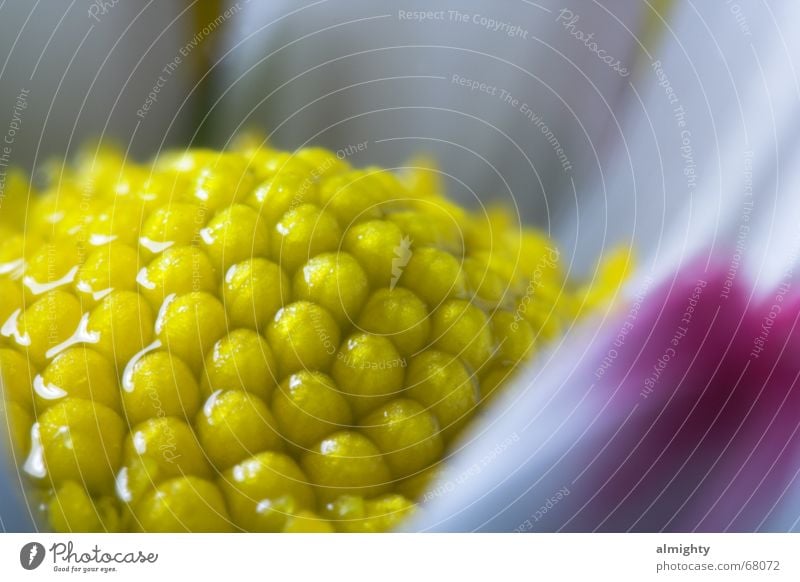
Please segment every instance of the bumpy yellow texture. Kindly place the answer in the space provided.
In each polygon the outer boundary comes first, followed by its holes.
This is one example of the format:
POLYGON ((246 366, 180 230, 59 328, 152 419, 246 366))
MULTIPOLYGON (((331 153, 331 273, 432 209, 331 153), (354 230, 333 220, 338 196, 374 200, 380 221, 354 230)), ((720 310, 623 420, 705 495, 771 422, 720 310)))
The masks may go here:
POLYGON ((232 151, 190 150, 165 154, 146 167, 131 163, 113 149, 88 150, 54 174, 59 178, 37 194, 18 176, 8 184, 0 225, 0 384, 12 454, 32 487, 44 496, 42 519, 57 531, 187 531, 368 532, 389 530, 412 514, 455 438, 488 400, 546 340, 552 339, 584 310, 613 294, 627 267, 626 257, 618 253, 601 273, 599 287, 575 288, 565 280, 557 251, 544 235, 521 225, 502 207, 474 213, 447 200, 429 163, 400 176, 375 167, 359 169, 322 147, 284 152, 246 142, 232 151))

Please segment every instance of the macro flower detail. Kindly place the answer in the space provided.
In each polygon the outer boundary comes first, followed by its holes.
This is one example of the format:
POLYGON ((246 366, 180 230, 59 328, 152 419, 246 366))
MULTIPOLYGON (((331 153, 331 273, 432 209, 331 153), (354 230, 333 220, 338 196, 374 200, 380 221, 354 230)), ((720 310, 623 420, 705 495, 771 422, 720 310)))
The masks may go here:
POLYGON ((412 515, 451 446, 488 400, 559 329, 577 316, 576 305, 589 296, 567 283, 551 243, 538 231, 498 228, 511 220, 501 207, 482 214, 454 205, 430 180, 404 179, 379 168, 357 169, 318 147, 288 153, 261 146, 220 151, 192 150, 165 153, 148 166, 135 165, 110 148, 63 166, 64 177, 32 200, 25 228, 5 220, 0 244, 3 315, 0 337, 0 377, 16 461, 39 505, 41 524, 56 531, 381 531, 393 529, 412 515), (425 237, 406 226, 425 223, 425 237))

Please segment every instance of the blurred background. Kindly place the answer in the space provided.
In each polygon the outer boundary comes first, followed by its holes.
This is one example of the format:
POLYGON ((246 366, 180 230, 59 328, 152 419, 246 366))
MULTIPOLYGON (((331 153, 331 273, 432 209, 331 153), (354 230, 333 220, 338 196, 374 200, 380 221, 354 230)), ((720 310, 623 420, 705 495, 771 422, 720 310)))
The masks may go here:
MULTIPOLYGON (((567 224, 562 235, 574 248, 581 184, 602 183, 611 145, 619 139, 621 106, 644 51, 632 37, 658 15, 635 2, 613 14, 601 3, 581 0, 563 15, 558 3, 449 1, 432 6, 420 1, 381 3, 347 0, 304 2, 151 2, 75 1, 67 6, 11 0, 4 3, 0 23, 0 54, 3 58, 0 110, 9 119, 21 90, 29 90, 23 128, 16 137, 11 161, 30 170, 51 156, 70 156, 89 139, 113 140, 137 159, 152 157, 165 148, 190 144, 222 147, 245 128, 257 128, 279 147, 290 149, 315 143, 340 151, 365 143, 349 156, 354 163, 399 167, 418 154, 431 154, 440 164, 449 192, 473 206, 494 198, 518 205, 523 221, 533 221, 550 231, 567 224), (624 74, 614 71, 571 33, 591 34, 624 74)), ((590 246, 600 251, 602 237, 590 246)))

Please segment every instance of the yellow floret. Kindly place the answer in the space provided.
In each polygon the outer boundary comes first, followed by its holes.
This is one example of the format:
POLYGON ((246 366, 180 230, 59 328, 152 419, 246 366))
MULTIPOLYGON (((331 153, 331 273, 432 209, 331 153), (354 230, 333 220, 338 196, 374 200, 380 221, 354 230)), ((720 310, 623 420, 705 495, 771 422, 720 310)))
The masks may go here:
POLYGON ((201 381, 201 392, 204 399, 217 390, 244 390, 268 402, 277 382, 278 371, 276 363, 271 349, 263 337, 256 332, 248 329, 237 329, 218 341, 207 355, 201 381))
POLYGON ((81 306, 79 301, 72 295, 63 291, 58 290, 47 293, 37 300, 21 314, 11 331, 12 339, 18 348, 29 357, 33 364, 40 367, 46 363, 49 351, 69 339, 77 329, 81 316, 81 306))
POLYGON ((444 193, 445 189, 442 180, 442 174, 436 162, 432 157, 423 155, 418 155, 408 161, 407 170, 405 174, 405 181, 408 188, 413 194, 424 200, 439 197, 444 193))
POLYGON ((96 351, 83 346, 77 346, 64 351, 51 360, 40 376, 34 377, 33 384, 37 408, 40 412, 68 397, 74 397, 97 402, 105 405, 117 412, 121 411, 120 398, 115 367, 111 361, 96 351))
POLYGON ((417 500, 423 503, 429 501, 432 494, 431 489, 442 474, 445 463, 441 462, 433 465, 422 471, 402 480, 397 483, 397 492, 409 499, 417 500))
POLYGON ((589 310, 603 306, 607 302, 609 297, 613 297, 619 290, 623 282, 629 277, 634 265, 634 253, 629 247, 619 246, 606 255, 599 266, 591 282, 586 285, 577 292, 578 300, 583 303, 582 309, 589 310))
POLYGON ((312 483, 316 486, 317 497, 322 501, 331 501, 342 495, 357 495, 369 497, 382 494, 391 487, 391 476, 385 461, 376 445, 360 432, 354 431, 339 431, 321 441, 302 456, 302 467, 312 483))
POLYGON ((37 249, 43 242, 37 239, 32 233, 27 233, 23 234, 14 228, 5 226, 0 226, 0 274, 5 276, 18 270, 21 274, 21 268, 24 267, 24 258, 34 251, 29 249, 37 249))
POLYGON ((443 445, 439 432, 438 422, 431 412, 414 400, 406 399, 396 399, 374 410, 359 423, 363 431, 378 447, 384 453, 386 461, 395 478, 404 478, 421 471, 442 457, 443 445))
POLYGON ((115 363, 120 371, 131 358, 153 340, 153 332, 154 318, 152 310, 145 300, 135 292, 123 291, 115 291, 103 299, 99 305, 92 310, 87 326, 93 348, 115 363))
POLYGON ((533 293, 524 295, 516 305, 515 313, 521 314, 535 332, 537 340, 542 341, 553 340, 561 335, 563 324, 559 298, 556 291, 540 287, 533 293))
POLYGON ((207 400, 197 417, 196 425, 200 441, 213 464, 221 471, 248 457, 265 450, 281 450, 283 446, 283 439, 277 430, 277 425, 266 404, 257 397, 239 390, 214 392, 207 400))
POLYGON ((48 505, 48 512, 51 524, 56 532, 63 533, 87 533, 101 531, 114 532, 119 530, 120 524, 120 518, 110 498, 101 498, 97 504, 93 501, 80 484, 72 481, 67 481, 58 489, 48 505))
POLYGON ((312 177, 306 174, 287 172, 281 172, 259 186, 245 201, 251 207, 259 211, 262 218, 268 228, 273 228, 285 213, 304 204, 319 204, 318 185, 312 177))
POLYGON ((0 349, 0 391, 3 401, 15 402, 28 411, 33 411, 34 393, 32 383, 36 373, 29 359, 17 351, 10 349, 0 349))
POLYGON ((131 503, 141 498, 143 494, 165 480, 182 475, 193 475, 210 479, 212 475, 212 469, 196 436, 187 423, 179 419, 170 417, 160 417, 150 419, 132 428, 124 443, 123 452, 123 465, 116 477, 116 489, 118 498, 125 503, 131 503))
POLYGON ((307 449, 327 435, 350 426, 353 420, 350 407, 331 378, 321 372, 299 371, 282 382, 272 399, 272 410, 281 433, 293 445, 302 449, 307 449))
POLYGON ((323 253, 311 259, 294 275, 293 295, 296 300, 304 300, 314 302, 328 310, 340 326, 351 325, 356 319, 369 291, 367 276, 357 261, 348 253, 323 253))
POLYGON ((20 274, 25 266, 25 258, 35 251, 30 249, 36 249, 43 243, 32 234, 26 233, 24 235, 15 229, 4 227, 0 227, 0 275, 7 276, 16 272, 20 274))
POLYGON ((233 530, 225 505, 224 499, 217 486, 209 481, 193 476, 177 478, 164 482, 140 501, 134 509, 137 529, 146 532, 228 532, 233 530))
POLYGON ((370 297, 361 313, 359 325, 362 329, 373 334, 382 335, 391 340, 400 353, 404 356, 410 356, 427 346, 430 334, 430 321, 427 308, 423 302, 412 292, 406 289, 398 287, 393 289, 379 289, 370 297))
POLYGON ((69 398, 43 412, 33 429, 34 441, 39 440, 38 445, 33 443, 31 454, 25 467, 33 478, 47 479, 56 486, 70 480, 82 483, 93 494, 112 493, 114 485, 114 476, 121 463, 122 442, 125 434, 125 426, 121 418, 112 410, 102 405, 75 398, 69 398))
POLYGON ((482 402, 492 398, 498 394, 499 389, 511 379, 516 370, 516 363, 500 362, 490 366, 482 375, 480 383, 480 396, 482 402))
POLYGON ((466 284, 459 260, 451 254, 433 247, 422 247, 414 250, 399 280, 400 285, 411 290, 433 309, 449 298, 463 297, 466 293, 466 284))
POLYGON ((334 319, 328 311, 316 304, 304 300, 290 304, 279 310, 274 319, 267 327, 266 336, 277 360, 281 379, 303 369, 312 370, 327 371, 334 359, 340 339, 340 331, 334 319))
POLYGON ((138 255, 135 249, 129 246, 118 243, 112 243, 99 247, 91 253, 78 271, 74 284, 75 292, 84 304, 88 306, 94 305, 114 290, 132 291, 136 289, 136 278, 140 268, 138 255))
MULTIPOLYGON (((16 281, 6 278, 0 278, 0 297, 2 297, 2 301, 0 301, 0 327, 11 316, 13 312, 22 307, 23 303, 23 294, 20 286, 16 281)), ((0 265, 0 270, 2 269, 2 265, 0 265)))
POLYGON ((30 412, 19 403, 12 401, 5 401, 0 398, 0 435, 9 435, 11 440, 11 452, 15 461, 21 460, 28 454, 30 446, 30 433, 33 422, 33 417, 30 412))
POLYGON ((140 201, 118 199, 99 211, 87 225, 86 238, 90 244, 101 245, 110 242, 117 242, 134 247, 138 243, 139 231, 144 215, 144 207, 140 201))
POLYGON ((338 386, 346 396, 355 415, 359 417, 387 401, 402 389, 406 363, 391 342, 385 337, 360 333, 351 336, 343 342, 342 347, 336 355, 331 374, 338 386))
POLYGON ((56 289, 68 290, 75 279, 81 260, 81 253, 77 245, 71 242, 58 242, 44 245, 31 256, 27 258, 22 282, 24 292, 29 301, 34 301, 37 297, 49 291, 56 289))
POLYGON ((380 220, 372 220, 367 222, 356 224, 348 230, 342 242, 343 249, 357 259, 366 272, 371 284, 375 287, 389 287, 395 275, 395 268, 398 260, 405 260, 402 243, 404 235, 400 228, 391 222, 380 220))
POLYGON ((316 206, 309 204, 304 204, 286 212, 280 219, 273 230, 270 245, 271 257, 288 273, 293 273, 311 258, 321 253, 336 250, 339 246, 341 234, 338 224, 332 215, 316 206))
POLYGON ((191 370, 181 359, 165 351, 155 351, 131 360, 124 371, 122 378, 122 398, 126 417, 132 426, 145 420, 159 416, 174 416, 180 418, 193 418, 200 405, 199 389, 191 370))
POLYGON ((0 214, 0 227, 5 225, 16 226, 24 223, 29 202, 37 198, 38 194, 26 175, 24 171, 14 168, 8 169, 4 169, 4 191, 3 210, 0 214))
POLYGON ((283 269, 273 262, 258 257, 231 266, 226 273, 222 287, 222 297, 232 327, 246 327, 257 330, 263 330, 279 309, 290 301, 290 285, 289 280, 283 269))
POLYGON ((226 333, 227 326, 224 308, 218 299, 209 293, 201 292, 193 292, 181 296, 167 298, 155 323, 156 336, 163 346, 184 360, 196 373, 200 370, 206 354, 218 339, 226 333))
POLYGON ((487 317, 482 310, 465 300, 451 300, 444 302, 432 315, 432 335, 434 347, 458 357, 468 364, 474 370, 479 370, 492 355, 494 349, 492 331, 487 317))
POLYGON ((148 300, 154 309, 158 309, 169 294, 184 294, 196 291, 216 292, 216 288, 212 264, 206 253, 194 246, 171 247, 159 255, 146 267, 140 271, 137 277, 140 291, 148 300))
POLYGON ((306 476, 294 460, 284 454, 273 452, 264 452, 245 460, 225 471, 220 479, 220 486, 224 494, 233 519, 238 527, 248 532, 277 532, 282 530, 290 520, 315 506, 315 496, 306 476))
POLYGON ((320 205, 335 216, 342 227, 346 229, 352 224, 381 218, 383 213, 376 198, 358 173, 348 173, 334 176, 324 181, 320 189, 320 205))
POLYGON ((201 240, 214 268, 223 272, 231 265, 251 258, 268 256, 268 245, 269 237, 266 225, 257 212, 251 208, 242 204, 235 204, 217 213, 200 233, 201 240))
POLYGON ((475 298, 491 308, 510 302, 513 293, 509 280, 483 261, 474 257, 467 257, 462 264, 467 283, 475 298))
POLYGON ((348 171, 350 168, 349 164, 343 159, 343 155, 321 147, 306 147, 295 151, 296 158, 306 163, 313 168, 312 175, 316 177, 322 178, 348 171))
MULTIPOLYGON (((29 219, 29 226, 27 230, 35 236, 44 240, 67 237, 70 231, 80 231, 87 219, 87 213, 80 210, 80 198, 75 192, 65 188, 64 190, 55 189, 45 192, 36 200, 32 201, 29 219)), ((97 210, 98 202, 94 200, 90 205, 88 217, 90 217, 93 210, 97 210)))
POLYGON ((372 165, 362 169, 353 170, 353 172, 370 192, 373 198, 381 204, 381 209, 387 212, 394 212, 407 208, 411 194, 393 172, 379 166, 372 165))
POLYGON ((401 495, 391 494, 368 500, 360 496, 350 495, 343 496, 333 502, 326 505, 324 514, 331 522, 338 531, 350 533, 372 533, 389 531, 411 516, 416 509, 416 505, 401 495))
POLYGON ((335 531, 331 524, 326 520, 322 519, 311 511, 301 510, 294 515, 288 518, 285 526, 282 531, 284 533, 332 533, 335 531))
POLYGON ((180 201, 198 203, 214 212, 226 207, 246 197, 255 187, 257 178, 246 160, 232 154, 222 154, 198 171, 192 189, 184 192, 180 201))
MULTIPOLYGON (((387 218, 398 226, 420 247, 427 246, 437 247, 457 255, 462 252, 464 245, 463 236, 457 223, 450 217, 443 217, 435 212, 430 212, 423 206, 421 210, 415 211, 401 211, 390 214, 387 218)), ((431 203, 431 209, 436 209, 435 205, 431 203)))
POLYGON ((407 395, 416 400, 432 411, 438 421, 446 440, 455 435, 472 415, 479 400, 478 387, 463 365, 455 356, 434 350, 428 350, 410 359, 406 376, 407 395))
POLYGON ((263 181, 272 178, 286 174, 312 175, 313 168, 310 164, 293 153, 270 149, 261 147, 247 150, 244 153, 249 162, 254 173, 259 181, 263 181))
POLYGON ((533 352, 536 334, 530 324, 521 315, 505 311, 498 311, 491 316, 491 323, 493 335, 497 348, 494 357, 500 360, 513 363, 523 361, 530 357, 533 352))
POLYGON ((174 202, 160 207, 150 214, 145 221, 140 234, 139 245, 144 256, 150 259, 171 247, 189 246, 200 240, 199 233, 208 220, 208 210, 199 205, 174 202))

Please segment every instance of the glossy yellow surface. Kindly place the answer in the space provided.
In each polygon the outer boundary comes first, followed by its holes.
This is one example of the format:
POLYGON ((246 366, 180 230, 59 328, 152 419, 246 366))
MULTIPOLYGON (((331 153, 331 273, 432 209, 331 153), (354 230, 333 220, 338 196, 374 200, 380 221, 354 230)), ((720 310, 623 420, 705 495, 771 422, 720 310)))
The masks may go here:
POLYGON ((155 351, 144 355, 139 359, 132 360, 128 365, 123 375, 122 384, 122 398, 126 417, 131 425, 137 424, 145 420, 159 416, 184 417, 192 417, 197 411, 200 404, 199 388, 191 369, 178 356, 166 351, 155 351))
POLYGON ((332 369, 332 376, 347 399, 357 418, 395 396, 402 390, 406 363, 394 346, 386 337, 361 333, 350 336, 343 342, 336 356, 332 369))
POLYGON ((366 274, 358 262, 348 253, 323 253, 309 260, 294 276, 293 295, 296 299, 314 302, 327 309, 340 326, 349 326, 356 320, 369 291, 369 285, 366 274))
POLYGON ((307 477, 293 459, 284 454, 268 451, 251 457, 225 471, 220 478, 220 485, 227 500, 232 516, 239 526, 249 531, 272 532, 281 531, 291 516, 314 507, 316 504, 314 492, 308 481, 307 477))
POLYGON ((268 402, 277 382, 277 365, 270 346, 260 334, 250 329, 236 329, 215 343, 207 355, 201 382, 201 391, 204 399, 209 397, 214 390, 244 390, 268 402))
POLYGON ((219 469, 223 470, 248 457, 265 450, 282 450, 283 440, 278 432, 276 423, 267 405, 257 397, 240 390, 224 391, 220 390, 212 394, 204 404, 196 420, 196 427, 199 440, 212 463, 219 469))
POLYGON ((318 498, 329 502, 343 495, 356 495, 371 497, 385 492, 391 487, 391 477, 386 462, 377 446, 366 435, 354 430, 336 432, 320 441, 317 445, 302 455, 301 464, 312 484, 316 486, 318 498))
POLYGON ((231 328, 247 327, 261 332, 281 307, 290 302, 291 285, 283 268, 277 264, 262 258, 246 260, 231 266, 226 273, 222 285, 221 296, 227 312, 229 323, 231 328))
POLYGON ((352 426, 353 418, 351 409, 347 401, 331 378, 320 372, 302 370, 292 375, 281 383, 272 400, 272 410, 281 432, 290 444, 301 449, 307 449, 332 432, 352 426))
POLYGON ((37 410, 42 411, 68 397, 80 398, 101 403, 118 412, 121 412, 120 395, 116 373, 113 363, 96 351, 82 345, 70 348, 53 358, 43 372, 33 380, 34 394, 37 410))
POLYGON ((266 225, 257 212, 248 206, 240 204, 236 204, 224 209, 217 213, 200 233, 203 245, 214 267, 223 271, 231 265, 251 258, 268 256, 268 243, 269 237, 266 225))
POLYGON ((548 340, 552 340, 578 316, 611 297, 629 269, 630 254, 615 253, 602 265, 595 285, 580 287, 566 281, 556 249, 542 233, 523 227, 509 211, 495 206, 475 213, 447 200, 431 163, 422 160, 410 174, 396 175, 377 167, 355 168, 338 153, 315 147, 284 153, 252 139, 241 139, 231 151, 195 150, 162 153, 151 165, 133 164, 121 151, 91 148, 62 166, 39 195, 15 172, 7 205, 0 217, 0 385, 12 454, 55 531, 180 531, 369 532, 391 530, 416 511, 418 500, 433 483, 454 440, 470 420, 548 340))
POLYGON ((135 530, 146 532, 225 532, 233 530, 232 523, 227 511, 224 499, 218 487, 212 482, 192 476, 187 476, 166 481, 144 496, 134 510, 135 530))

